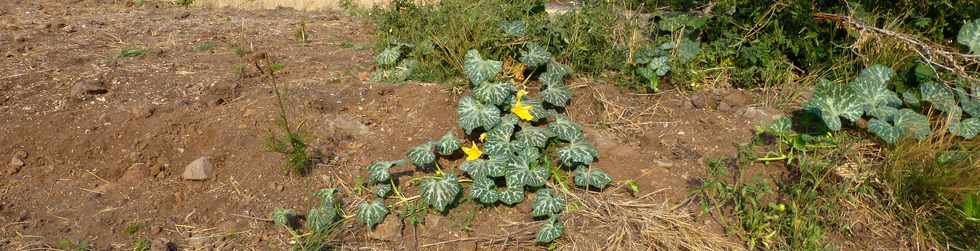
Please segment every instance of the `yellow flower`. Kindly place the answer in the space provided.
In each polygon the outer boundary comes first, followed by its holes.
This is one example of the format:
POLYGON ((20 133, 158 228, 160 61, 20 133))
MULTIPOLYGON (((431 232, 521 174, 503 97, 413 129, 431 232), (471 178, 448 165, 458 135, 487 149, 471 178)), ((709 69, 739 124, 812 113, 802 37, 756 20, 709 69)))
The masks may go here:
POLYGON ((479 139, 481 142, 485 142, 487 135, 488 134, 484 132, 479 135, 479 139))
POLYGON ((468 147, 464 146, 462 148, 467 157, 466 156, 466 160, 474 160, 478 159, 482 156, 482 152, 475 143, 476 142, 472 142, 472 147, 468 147))
POLYGON ((514 105, 512 107, 511 111, 519 118, 526 121, 529 121, 534 119, 530 112, 533 107, 530 105, 526 105, 521 103, 522 97, 528 93, 524 90, 519 90, 517 93, 514 105))

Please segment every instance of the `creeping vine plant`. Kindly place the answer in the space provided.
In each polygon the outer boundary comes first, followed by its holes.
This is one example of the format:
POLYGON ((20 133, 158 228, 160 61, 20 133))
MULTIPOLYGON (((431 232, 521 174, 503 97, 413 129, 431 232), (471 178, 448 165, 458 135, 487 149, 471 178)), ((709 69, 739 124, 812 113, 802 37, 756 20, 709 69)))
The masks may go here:
MULTIPOLYGON (((434 175, 414 179, 410 182, 418 186, 419 197, 406 198, 402 195, 389 169, 406 161, 378 161, 368 166, 367 185, 372 186, 376 199, 366 200, 359 207, 356 217, 358 221, 371 227, 381 222, 395 205, 385 206, 385 198, 393 191, 401 203, 416 198, 437 211, 445 213, 464 197, 485 206, 492 206, 497 204, 514 205, 524 201, 528 192, 534 192, 531 215, 538 220, 547 220, 538 233, 537 242, 550 243, 559 237, 564 228, 560 215, 565 209, 565 176, 560 174, 561 170, 572 173, 574 184, 583 188, 604 189, 613 179, 601 169, 592 165, 599 153, 585 138, 581 127, 559 111, 570 102, 571 92, 563 81, 572 69, 555 61, 547 47, 531 42, 525 42, 518 60, 531 72, 529 77, 537 75, 542 87, 536 98, 525 90, 526 81, 519 82, 503 77, 504 64, 500 61, 483 58, 477 50, 470 50, 465 55, 463 73, 470 82, 473 95, 460 98, 457 108, 458 124, 469 140, 463 141, 451 132, 436 140, 423 143, 408 150, 406 160, 422 171, 435 170, 434 175), (457 171, 439 165, 439 156, 453 156, 460 149, 465 156, 457 171), (562 186, 551 186, 552 181, 562 186), (562 188, 555 191, 551 187, 562 188)), ((501 22, 499 27, 511 36, 520 36, 524 33, 522 21, 501 22)), ((386 55, 387 50, 378 56, 389 66, 398 55, 386 55)))

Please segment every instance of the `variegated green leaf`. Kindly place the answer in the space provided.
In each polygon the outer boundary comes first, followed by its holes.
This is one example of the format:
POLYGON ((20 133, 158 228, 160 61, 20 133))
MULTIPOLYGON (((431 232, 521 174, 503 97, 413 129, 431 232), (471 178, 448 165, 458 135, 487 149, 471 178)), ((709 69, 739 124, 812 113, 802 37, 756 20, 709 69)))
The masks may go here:
POLYGON ((968 139, 973 139, 980 131, 980 118, 967 118, 969 119, 964 119, 952 125, 949 130, 958 136, 968 139))
MULTIPOLYGON (((650 70, 650 71, 658 76, 663 76, 667 74, 671 69, 670 65, 668 63, 668 56, 657 57, 652 59, 646 68, 650 70)), ((652 79, 652 76, 644 76, 649 79, 652 79)))
POLYGON ((377 161, 368 166, 367 169, 369 173, 368 180, 369 183, 380 183, 387 182, 391 176, 389 171, 392 166, 400 165, 404 163, 402 159, 397 161, 377 161))
POLYGON ((516 20, 512 21, 501 21, 498 25, 502 31, 509 36, 514 37, 520 37, 525 35, 525 22, 522 20, 516 20))
POLYGON ((473 91, 473 96, 485 104, 498 105, 505 104, 508 100, 516 91, 515 85, 508 81, 502 81, 498 82, 486 82, 476 87, 473 91))
POLYGON ((976 95, 980 95, 980 87, 976 87, 971 95, 961 88, 957 88, 956 91, 959 98, 960 105, 963 111, 964 112, 975 118, 980 117, 980 98, 976 95))
POLYGON ((578 139, 572 141, 566 146, 559 149, 558 152, 559 157, 564 165, 568 167, 574 167, 578 165, 590 165, 598 156, 598 150, 596 149, 584 139, 578 139))
POLYGON ((522 143, 517 146, 515 151, 516 153, 516 159, 524 162, 525 163, 535 163, 541 158, 541 154, 538 148, 533 146, 527 145, 522 143))
POLYGON ((563 115, 557 115, 554 122, 549 123, 548 127, 555 135, 559 139, 567 141, 571 141, 582 137, 582 128, 577 124, 573 122, 569 119, 563 115))
POLYGON ((275 208, 271 215, 271 220, 278 225, 289 228, 290 226, 291 219, 295 218, 296 215, 294 211, 290 209, 279 208, 275 208))
POLYGON ((959 31, 957 38, 957 42, 964 45, 968 47, 972 53, 976 55, 980 55, 980 19, 975 19, 975 20, 967 22, 963 25, 959 31))
POLYGON ((920 104, 920 100, 918 92, 911 90, 907 90, 902 92, 902 99, 905 103, 909 105, 918 107, 920 104))
POLYGON ((783 116, 771 123, 767 128, 769 132, 777 134, 783 134, 792 132, 792 121, 789 117, 783 116))
POLYGON ((887 82, 893 77, 894 71, 886 66, 876 64, 863 70, 860 75, 851 82, 849 86, 859 102, 861 102, 862 109, 866 115, 873 115, 874 112, 881 116, 880 109, 888 109, 881 107, 886 106, 895 107, 901 105, 902 101, 897 94, 887 88, 888 86, 887 82))
POLYGON ((684 64, 688 63, 697 57, 697 55, 701 53, 700 43, 692 40, 684 36, 678 44, 676 52, 679 63, 684 64))
POLYGON ((321 205, 324 207, 333 207, 336 203, 336 199, 335 194, 338 190, 335 188, 325 188, 317 191, 312 194, 321 200, 321 205))
POLYGON ((372 228, 376 225, 382 222, 387 214, 388 214, 388 210, 385 206, 383 200, 379 199, 375 199, 374 201, 365 201, 360 204, 357 211, 356 218, 358 222, 365 224, 370 228, 372 228))
POLYGON ((467 96, 460 99, 459 104, 457 109, 459 124, 465 131, 467 134, 471 133, 474 129, 482 127, 485 130, 489 130, 499 123, 501 118, 500 111, 498 108, 492 105, 483 104, 471 96, 467 96))
POLYGON ((536 43, 531 42, 526 45, 527 50, 521 52, 520 61, 528 66, 535 67, 547 64, 551 61, 552 55, 548 52, 546 48, 541 46, 536 43))
POLYGON ((928 102, 937 110, 949 113, 958 111, 959 108, 952 92, 944 86, 931 82, 920 84, 920 92, 922 96, 922 100, 928 102))
POLYGON ((320 234, 325 233, 331 228, 333 224, 336 220, 338 215, 336 213, 332 208, 327 208, 315 207, 310 209, 307 215, 305 224, 308 229, 315 233, 320 234))
POLYGON ((554 193, 553 189, 545 188, 543 189, 539 189, 536 194, 532 206, 532 216, 537 217, 542 217, 561 213, 565 207, 565 201, 563 197, 554 193))
POLYGON ((546 88, 542 91, 540 93, 545 102, 558 107, 565 107, 568 102, 571 98, 571 91, 563 83, 559 82, 546 84, 546 88))
POLYGON ((862 103, 847 86, 833 84, 825 79, 821 79, 816 88, 813 97, 807 105, 808 108, 817 112, 824 122, 828 129, 835 131, 840 130, 842 125, 840 117, 853 121, 857 120, 864 113, 862 103))
POLYGON ((509 205, 514 205, 523 201, 524 200, 525 192, 522 186, 512 186, 508 184, 508 189, 499 192, 499 200, 503 203, 509 205))
POLYGON ((540 75, 540 79, 547 84, 551 84, 563 81, 564 77, 572 72, 572 67, 552 61, 548 63, 546 71, 540 75))
POLYGON ((530 125, 522 127, 521 131, 518 131, 515 135, 515 140, 520 143, 532 146, 541 148, 546 146, 550 138, 555 135, 546 127, 537 127, 530 125))
POLYGON ((902 109, 897 112, 889 119, 892 123, 881 119, 871 119, 868 124, 868 130, 879 137, 887 143, 894 144, 900 139, 904 137, 913 137, 920 140, 927 138, 931 133, 931 129, 928 123, 928 118, 924 115, 919 114, 912 110, 908 109, 902 109))
POLYGON ((474 86, 478 86, 487 81, 493 80, 494 77, 502 71, 502 62, 498 61, 482 59, 478 51, 471 48, 466 54, 464 60, 464 73, 474 86))
POLYGON ((577 186, 584 187, 590 187, 601 189, 605 188, 612 180, 612 177, 607 174, 602 170, 598 168, 584 166, 580 166, 574 170, 574 181, 577 186))
POLYGON ((459 140, 452 132, 448 132, 436 143, 436 150, 442 155, 451 155, 460 148, 459 140))
POLYGON ((423 180, 420 186, 420 196, 426 203, 438 211, 445 212, 450 204, 454 202, 461 189, 458 179, 455 175, 449 174, 445 174, 441 177, 428 177, 423 180))
POLYGON ((434 151, 433 152, 434 144, 431 142, 426 142, 410 149, 407 153, 407 158, 416 166, 421 167, 431 165, 435 161, 436 157, 434 151))
POLYGON ((564 229, 564 225, 558 221, 558 216, 552 216, 547 223, 543 224, 539 230, 536 236, 536 241, 543 244, 552 242, 562 235, 564 229))
POLYGON ((494 181, 488 178, 475 178, 470 188, 470 197, 484 204, 492 204, 498 201, 500 196, 496 190, 494 181))
POLYGON ((543 186, 550 175, 547 170, 540 168, 530 168, 528 164, 522 160, 517 159, 514 161, 510 162, 506 171, 505 179, 509 187, 517 187, 522 186, 539 187, 543 186))
POLYGON ((501 177, 505 175, 506 164, 499 161, 493 160, 478 159, 464 162, 459 168, 474 179, 490 177, 501 177))
POLYGON ((389 47, 383 50, 377 55, 375 59, 377 64, 381 66, 387 66, 394 65, 398 60, 401 55, 401 51, 400 51, 399 47, 395 46, 396 47, 389 47))
POLYGON ((531 106, 530 114, 535 118, 531 121, 538 121, 550 117, 556 113, 555 111, 546 109, 543 105, 541 101, 533 98, 525 97, 522 102, 523 104, 531 106))
POLYGON ((372 191, 377 197, 381 198, 385 198, 393 189, 391 185, 392 184, 378 184, 373 187, 372 191))
POLYGON ((513 142, 498 138, 492 137, 488 135, 488 139, 484 146, 484 153, 490 156, 497 156, 504 155, 513 154, 515 149, 513 142))

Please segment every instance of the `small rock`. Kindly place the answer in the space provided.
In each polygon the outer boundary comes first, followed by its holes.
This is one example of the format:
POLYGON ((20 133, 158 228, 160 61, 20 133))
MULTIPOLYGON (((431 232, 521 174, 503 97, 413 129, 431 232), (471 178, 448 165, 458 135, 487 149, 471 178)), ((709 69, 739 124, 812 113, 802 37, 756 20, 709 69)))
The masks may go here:
POLYGON ((16 168, 19 168, 25 165, 26 165, 25 161, 15 156, 13 157, 12 157, 9 163, 9 166, 16 168))
POLYGON ((108 92, 102 80, 90 80, 88 81, 79 81, 72 87, 71 91, 71 95, 77 98, 83 98, 88 95, 95 95, 104 94, 108 92))
POLYGON ((182 174, 182 178, 186 180, 206 180, 211 178, 213 174, 213 166, 211 162, 209 157, 205 156, 194 161, 185 167, 185 169, 182 174))
POLYGON ((674 164, 672 161, 666 160, 654 160, 654 164, 656 167, 665 168, 670 168, 674 166, 674 164))
POLYGON ((695 94, 690 97, 691 103, 695 108, 702 109, 713 109, 717 107, 720 101, 711 93, 707 92, 700 92, 695 94))
POLYGON ((158 226, 154 226, 150 228, 150 233, 153 235, 157 235, 161 233, 162 231, 162 227, 158 226))
MULTIPOLYGON (((385 217, 385 220, 381 223, 375 226, 375 228, 367 233, 367 237, 372 239, 388 241, 397 241, 401 239, 401 228, 400 223, 397 219, 397 217, 385 217)), ((429 222, 428 220, 428 216, 425 222, 429 222)))
POLYGON ((734 90, 722 99, 721 104, 729 106, 731 108, 735 108, 735 109, 743 107, 749 105, 752 101, 752 97, 742 91, 738 90, 734 90))
POLYGON ((749 121, 753 126, 757 126, 766 125, 784 115, 779 111, 771 108, 767 108, 747 107, 739 114, 743 117, 749 121))
POLYGON ((119 180, 120 183, 136 183, 143 179, 146 175, 146 165, 142 163, 137 163, 132 165, 127 169, 119 180))
POLYGON ((137 105, 133 107, 131 111, 132 115, 136 118, 148 118, 152 116, 156 111, 156 108, 151 105, 147 104, 142 104, 144 105, 137 105))
POLYGON ((191 13, 187 12, 182 12, 175 16, 175 19, 184 19, 190 17, 191 13))

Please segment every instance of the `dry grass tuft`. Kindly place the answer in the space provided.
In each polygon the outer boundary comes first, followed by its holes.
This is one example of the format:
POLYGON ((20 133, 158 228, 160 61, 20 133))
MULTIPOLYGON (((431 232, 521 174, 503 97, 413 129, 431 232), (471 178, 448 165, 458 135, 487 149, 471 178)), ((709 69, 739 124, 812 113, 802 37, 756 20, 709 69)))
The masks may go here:
MULTIPOLYGON (((245 9, 273 9, 281 7, 292 8, 303 11, 334 10, 342 9, 347 2, 343 0, 196 0, 194 4, 200 6, 219 8, 225 7, 229 7, 245 9)), ((353 6, 369 8, 375 6, 385 6, 391 1, 387 0, 350 0, 350 5, 353 6)))
POLYGON ((656 202, 650 197, 658 192, 655 192, 635 198, 611 192, 599 194, 590 192, 585 194, 569 195, 578 208, 567 213, 565 247, 574 250, 743 250, 742 246, 731 242, 722 236, 697 226, 692 215, 682 210, 683 205, 671 205, 656 202))

